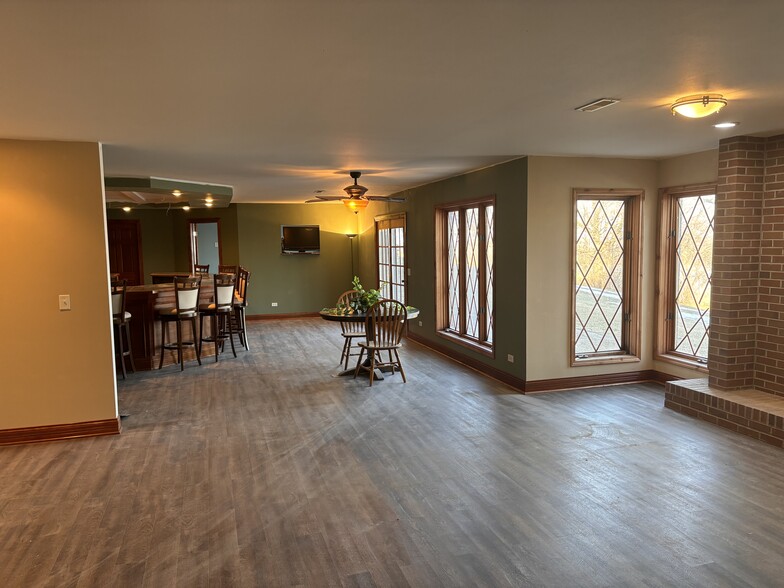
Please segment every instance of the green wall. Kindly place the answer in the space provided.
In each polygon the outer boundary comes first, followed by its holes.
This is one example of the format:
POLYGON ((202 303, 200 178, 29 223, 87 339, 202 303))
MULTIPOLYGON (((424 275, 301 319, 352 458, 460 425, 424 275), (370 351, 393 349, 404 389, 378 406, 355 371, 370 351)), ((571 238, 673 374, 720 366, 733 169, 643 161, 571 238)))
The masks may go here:
POLYGON ((422 310, 419 318, 409 323, 410 331, 423 338, 454 350, 521 379, 525 380, 526 286, 527 195, 528 159, 522 158, 396 194, 406 197, 406 203, 397 205, 372 203, 361 215, 360 257, 360 274, 366 287, 376 286, 373 217, 391 212, 406 211, 407 228, 408 303, 422 310), (434 233, 436 205, 473 199, 490 195, 496 196, 495 277, 495 358, 489 358, 458 345, 436 334, 435 325, 435 250, 434 233), (507 361, 507 354, 514 355, 514 364, 507 361))
POLYGON ((107 219, 139 220, 141 224, 143 267, 145 283, 151 283, 150 274, 158 272, 190 271, 189 239, 187 229, 188 219, 220 219, 221 243, 222 260, 224 264, 233 265, 239 264, 239 253, 236 204, 226 208, 214 209, 197 209, 186 212, 179 210, 137 209, 127 213, 119 209, 107 209, 107 219))
POLYGON ((168 214, 164 211, 158 210, 136 210, 126 213, 118 209, 108 209, 107 214, 107 219, 132 220, 139 220, 141 225, 141 233, 144 279, 145 283, 151 284, 150 273, 173 271, 177 271, 174 253, 174 238, 173 234, 174 218, 176 214, 182 214, 182 211, 173 211, 168 214))
POLYGON ((340 204, 238 204, 237 210, 241 264, 252 272, 248 294, 249 304, 248 315, 315 312, 326 306, 333 306, 339 295, 351 287, 351 257, 350 240, 344 235, 357 232, 357 216, 340 204), (280 225, 320 225, 321 255, 281 254, 280 225), (278 307, 270 306, 277 301, 278 307))

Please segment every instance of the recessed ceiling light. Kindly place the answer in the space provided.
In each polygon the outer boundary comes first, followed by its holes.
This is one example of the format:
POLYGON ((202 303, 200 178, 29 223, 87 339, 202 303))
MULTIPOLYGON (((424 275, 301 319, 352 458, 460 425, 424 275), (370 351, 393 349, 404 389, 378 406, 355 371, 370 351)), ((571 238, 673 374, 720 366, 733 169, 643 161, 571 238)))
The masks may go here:
POLYGON ((210 203, 214 202, 212 197, 208 195, 205 199, 205 202, 210 203))
POLYGON ((716 128, 722 129, 727 128, 732 128, 738 125, 740 123, 736 122, 724 122, 713 125, 716 128))
POLYGON ((605 98, 601 98, 576 108, 574 109, 584 112, 593 112, 598 110, 618 103, 620 99, 605 98))
POLYGON ((204 203, 206 207, 211 207, 213 206, 213 202, 211 201, 208 201, 204 203))
POLYGON ((183 193, 179 190, 175 190, 171 193, 176 197, 180 197, 182 194, 183 193))
POLYGON ((182 210, 187 212, 188 211, 190 210, 190 207, 186 205, 182 207, 182 210))
POLYGON ((127 213, 131 211, 133 209, 129 206, 124 206, 122 209, 123 211, 127 213))

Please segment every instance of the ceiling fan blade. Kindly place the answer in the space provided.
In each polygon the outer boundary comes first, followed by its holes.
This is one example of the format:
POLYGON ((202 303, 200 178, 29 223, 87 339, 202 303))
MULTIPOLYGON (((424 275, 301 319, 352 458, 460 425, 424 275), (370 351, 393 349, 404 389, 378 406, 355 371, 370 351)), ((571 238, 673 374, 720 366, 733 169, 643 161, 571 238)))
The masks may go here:
POLYGON ((329 200, 315 198, 317 199, 314 199, 306 200, 305 203, 323 203, 328 201, 329 200))
POLYGON ((405 198, 399 197, 374 196, 367 196, 365 197, 367 200, 374 201, 399 202, 405 202, 405 198))
POLYGON ((318 195, 317 194, 316 199, 324 201, 335 201, 342 200, 346 198, 345 196, 322 196, 318 195))

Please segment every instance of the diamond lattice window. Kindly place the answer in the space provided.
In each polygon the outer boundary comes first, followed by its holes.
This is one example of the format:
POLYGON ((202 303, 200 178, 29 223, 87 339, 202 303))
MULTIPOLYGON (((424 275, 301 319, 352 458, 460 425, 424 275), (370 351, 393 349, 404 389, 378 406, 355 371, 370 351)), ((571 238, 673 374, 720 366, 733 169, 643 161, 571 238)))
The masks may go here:
POLYGON ((491 349, 494 336, 494 259, 493 254, 494 232, 494 202, 490 199, 463 205, 449 206, 437 209, 437 312, 437 326, 441 334, 464 341, 469 344, 491 349))
POLYGON ((661 285, 657 302, 660 321, 657 327, 656 354, 664 359, 707 363, 710 326, 710 306, 715 200, 715 188, 712 184, 663 190, 661 195, 662 225, 660 252, 659 281, 661 285))
POLYGON ((640 207, 637 193, 620 195, 610 194, 595 194, 588 191, 575 194, 574 240, 573 341, 574 362, 601 360, 614 356, 636 356, 638 334, 637 305, 638 282, 636 273, 637 263, 639 217, 640 207))

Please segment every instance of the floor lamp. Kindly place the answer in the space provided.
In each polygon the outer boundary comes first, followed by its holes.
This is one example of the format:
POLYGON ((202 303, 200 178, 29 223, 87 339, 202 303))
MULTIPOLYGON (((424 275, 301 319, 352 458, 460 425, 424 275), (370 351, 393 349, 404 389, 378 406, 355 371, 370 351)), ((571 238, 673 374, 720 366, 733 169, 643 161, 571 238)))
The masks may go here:
POLYGON ((354 275, 355 277, 354 269, 354 265, 353 244, 354 238, 358 235, 356 234, 346 234, 349 240, 350 245, 351 259, 351 276, 353 281, 354 275))

